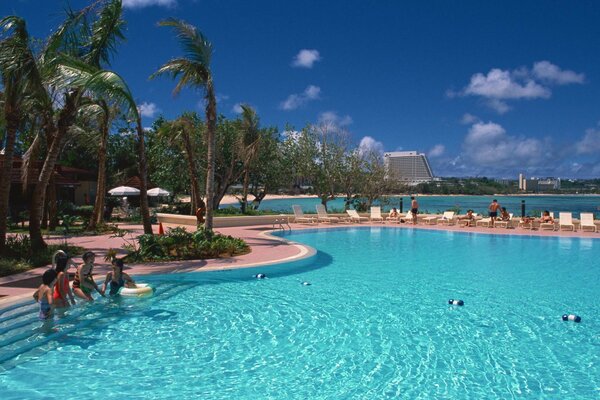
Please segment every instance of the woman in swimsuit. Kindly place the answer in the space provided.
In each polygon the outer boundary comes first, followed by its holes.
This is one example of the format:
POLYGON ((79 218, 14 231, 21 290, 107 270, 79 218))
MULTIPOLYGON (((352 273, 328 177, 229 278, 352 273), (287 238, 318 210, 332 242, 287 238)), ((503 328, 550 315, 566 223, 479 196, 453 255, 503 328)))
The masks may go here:
POLYGON ((51 269, 45 271, 42 277, 42 283, 33 295, 34 300, 39 304, 39 320, 47 320, 51 319, 52 315, 53 295, 53 285, 55 284, 57 275, 55 271, 51 269))
POLYGON ((75 306, 75 301, 74 296, 69 284, 68 270, 72 263, 72 262, 66 253, 62 251, 58 251, 54 256, 55 270, 57 274, 57 281, 54 287, 54 291, 53 298, 55 308, 69 307, 70 305, 68 299, 70 299, 71 304, 75 306))
POLYGON ((109 295, 112 296, 117 295, 122 287, 135 288, 136 286, 132 278, 127 274, 123 272, 124 263, 122 259, 114 258, 112 262, 112 272, 109 272, 106 276, 105 282, 102 286, 101 293, 104 293, 110 284, 110 288, 109 295))
POLYGON ((76 296, 88 301, 93 301, 91 294, 94 289, 103 296, 104 296, 95 282, 92 276, 95 257, 94 252, 87 252, 82 256, 84 263, 77 270, 73 283, 73 291, 76 296))

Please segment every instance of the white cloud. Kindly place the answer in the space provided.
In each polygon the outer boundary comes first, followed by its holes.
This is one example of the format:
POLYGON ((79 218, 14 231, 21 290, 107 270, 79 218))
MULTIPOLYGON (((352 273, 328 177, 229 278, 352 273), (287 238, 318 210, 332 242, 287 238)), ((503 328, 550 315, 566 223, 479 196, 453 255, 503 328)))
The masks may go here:
POLYGON ((153 118, 157 113, 161 111, 157 106, 155 103, 153 103, 143 102, 142 104, 138 105, 138 110, 140 114, 144 117, 153 118))
POLYGON ((486 123, 480 122, 476 122, 470 129, 463 143, 464 157, 479 167, 486 167, 492 170, 501 170, 510 167, 518 167, 537 166, 542 165, 552 160, 551 154, 551 149, 548 148, 548 144, 537 139, 512 136, 508 135, 505 130, 501 125, 491 122, 486 123))
POLYGON ((339 127, 343 127, 352 124, 353 121, 351 117, 348 115, 341 117, 334 111, 327 111, 320 114, 318 118, 318 123, 323 124, 331 125, 339 127))
POLYGON ((531 99, 546 99, 551 97, 552 93, 550 86, 572 84, 577 83, 582 84, 585 80, 585 74, 562 69, 548 61, 539 61, 534 64, 531 70, 526 67, 520 67, 511 71, 493 68, 487 74, 481 73, 473 74, 468 85, 459 92, 447 90, 446 95, 451 98, 459 96, 478 96, 486 100, 484 103, 501 114, 505 113, 510 110, 507 100, 531 99))
POLYGON ((486 75, 481 73, 477 73, 472 76, 469 84, 464 90, 465 95, 478 95, 486 98, 497 99, 523 99, 546 98, 550 97, 551 93, 549 89, 538 84, 532 80, 521 83, 514 80, 509 71, 505 71, 498 69, 493 69, 486 75))
POLYGON ((585 80, 585 75, 582 73, 578 73, 568 70, 562 70, 557 66, 547 61, 541 61, 535 63, 533 67, 532 74, 538 79, 550 83, 554 83, 560 85, 575 83, 582 84, 585 80))
POLYGON ((242 107, 242 103, 236 103, 232 108, 232 112, 236 113, 237 114, 241 114, 243 111, 242 107))
POLYGON ((177 0, 122 0, 122 4, 124 8, 131 8, 133 9, 138 8, 142 8, 150 6, 162 6, 171 7, 177 5, 177 0))
POLYGON ((578 154, 587 154, 600 153, 600 129, 587 129, 586 133, 582 139, 575 144, 575 149, 578 154))
POLYGON ((461 124, 468 125, 469 125, 475 122, 479 121, 479 118, 476 116, 469 113, 465 113, 462 117, 461 120, 461 124))
POLYGON ((432 158, 438 157, 445 153, 445 146, 441 144, 437 144, 429 151, 428 156, 432 158))
POLYGON ((380 142, 369 136, 364 136, 361 140, 358 147, 358 150, 361 155, 364 155, 369 153, 374 152, 381 154, 384 152, 384 147, 382 142, 380 142))
POLYGON ((296 67, 307 68, 312 68, 314 63, 321 60, 321 58, 318 50, 312 49, 303 49, 293 58, 292 66, 296 67))
POLYGON ((301 106, 312 100, 315 100, 319 98, 321 88, 313 85, 309 85, 304 91, 303 93, 297 94, 291 94, 287 99, 280 103, 280 108, 287 111, 296 109, 301 106))

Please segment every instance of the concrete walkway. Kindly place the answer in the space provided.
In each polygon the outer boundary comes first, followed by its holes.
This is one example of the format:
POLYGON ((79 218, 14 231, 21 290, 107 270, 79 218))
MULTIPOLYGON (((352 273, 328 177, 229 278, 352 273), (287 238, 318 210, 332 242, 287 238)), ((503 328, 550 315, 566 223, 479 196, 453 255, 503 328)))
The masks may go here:
MULTIPOLYGON (((179 272, 198 272, 215 270, 248 267, 289 261, 311 255, 313 250, 305 246, 266 234, 273 226, 252 226, 221 228, 215 229, 220 233, 244 239, 253 248, 249 254, 227 258, 187 261, 145 263, 127 265, 126 270, 129 274, 137 275, 179 272)), ((448 226, 444 225, 425 225, 372 223, 352 224, 297 224, 291 223, 292 230, 313 229, 327 229, 339 227, 374 226, 384 226, 400 229, 422 229, 507 235, 558 237, 578 237, 600 239, 600 234, 591 232, 547 231, 516 229, 448 226)), ((41 276, 47 267, 42 267, 18 274, 0 278, 0 308, 31 295, 33 289, 38 287, 41 282, 41 276)), ((69 244, 83 247, 96 253, 95 277, 100 280, 110 269, 109 263, 103 260, 107 250, 112 248, 118 250, 122 255, 127 254, 121 247, 127 242, 122 238, 111 238, 109 234, 100 236, 79 236, 66 239, 69 244)), ((141 225, 120 225, 131 232, 124 238, 131 242, 143 232, 141 225)), ((64 238, 49 238, 48 242, 63 242, 64 238)), ((74 258, 75 263, 81 263, 81 258, 74 258)), ((158 232, 158 226, 154 225, 154 232, 158 232)), ((175 226, 164 226, 165 230, 175 226)))

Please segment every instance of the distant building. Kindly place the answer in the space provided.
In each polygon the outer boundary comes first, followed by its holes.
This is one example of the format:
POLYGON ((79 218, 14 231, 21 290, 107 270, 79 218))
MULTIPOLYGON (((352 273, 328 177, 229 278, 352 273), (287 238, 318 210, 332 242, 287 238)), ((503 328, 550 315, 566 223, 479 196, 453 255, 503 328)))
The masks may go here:
POLYGON ((434 180, 433 173, 425 154, 419 153, 415 151, 404 151, 400 152, 390 152, 384 153, 384 163, 388 177, 397 180, 402 183, 409 185, 415 185, 421 183, 430 182, 434 180))
POLYGON ((519 174, 519 189, 524 191, 535 192, 540 192, 552 190, 559 190, 561 187, 561 182, 560 178, 547 178, 543 179, 535 178, 526 179, 525 174, 519 174))

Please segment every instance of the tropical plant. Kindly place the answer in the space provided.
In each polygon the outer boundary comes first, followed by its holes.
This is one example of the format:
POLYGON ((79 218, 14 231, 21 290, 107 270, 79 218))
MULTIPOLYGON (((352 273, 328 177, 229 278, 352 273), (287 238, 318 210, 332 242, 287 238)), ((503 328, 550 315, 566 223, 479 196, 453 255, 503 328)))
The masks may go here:
POLYGON ((180 77, 173 94, 178 94, 184 86, 188 86, 204 89, 206 104, 205 112, 206 116, 207 168, 206 181, 206 217, 205 228, 211 231, 213 227, 213 212, 215 156, 217 112, 214 83, 210 64, 212 52, 212 45, 195 27, 183 21, 171 18, 160 22, 159 25, 173 28, 185 53, 185 57, 175 58, 163 65, 151 78, 165 74, 170 75, 173 79, 180 77))
POLYGON ((259 119, 254 109, 246 105, 241 105, 242 111, 241 129, 242 131, 238 141, 238 146, 240 150, 243 168, 242 198, 240 202, 242 214, 246 212, 248 203, 248 196, 250 181, 250 174, 259 153, 261 138, 259 127, 259 119))

